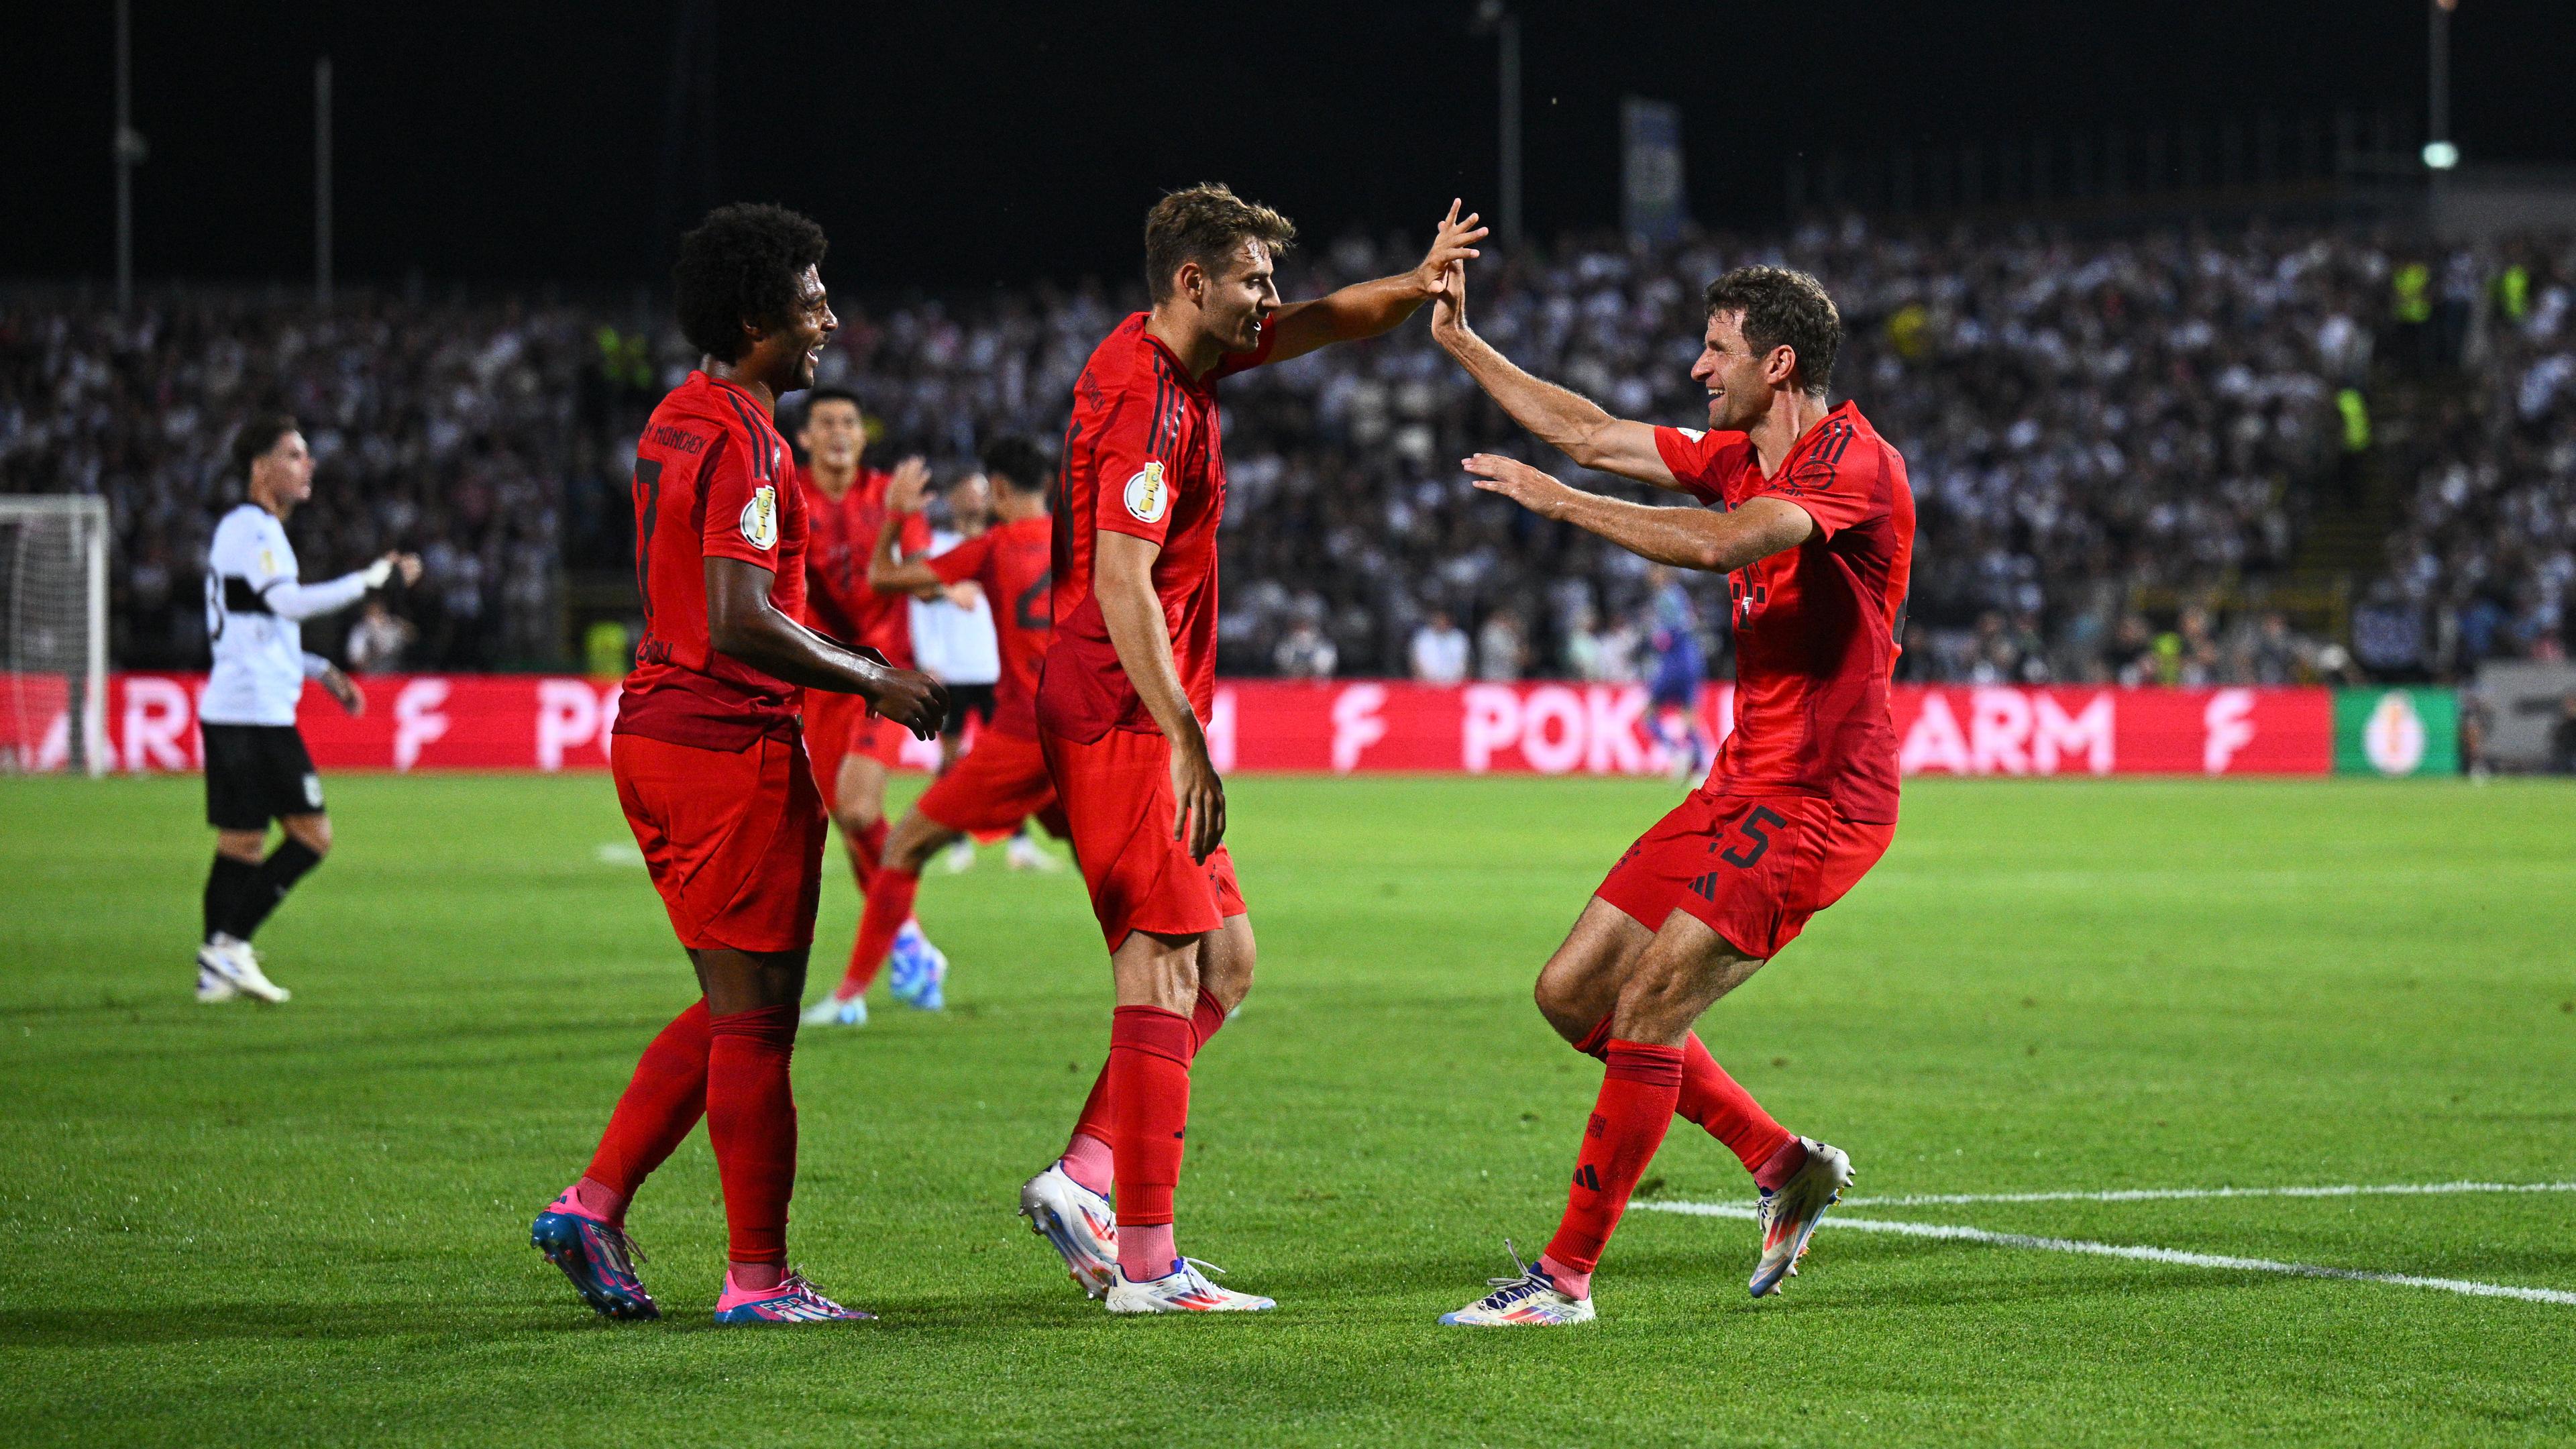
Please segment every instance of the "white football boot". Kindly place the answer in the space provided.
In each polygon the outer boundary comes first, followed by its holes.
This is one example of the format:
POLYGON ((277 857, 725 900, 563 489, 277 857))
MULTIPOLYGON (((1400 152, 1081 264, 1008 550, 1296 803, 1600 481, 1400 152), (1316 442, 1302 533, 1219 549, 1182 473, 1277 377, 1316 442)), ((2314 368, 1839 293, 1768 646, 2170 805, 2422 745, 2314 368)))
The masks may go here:
POLYGON ((238 999, 241 993, 225 978, 217 974, 209 967, 201 963, 198 968, 195 993, 197 1001, 210 1004, 238 999))
POLYGON ((828 993, 803 1011, 800 1019, 803 1025, 861 1027, 868 1023, 868 1014, 864 995, 845 999, 828 993))
POLYGON ((1506 1245, 1517 1270, 1513 1276, 1488 1279, 1489 1294, 1459 1310, 1440 1316, 1438 1324, 1451 1326, 1564 1326, 1592 1322, 1596 1315, 1590 1297, 1577 1298, 1561 1290, 1537 1263, 1522 1264, 1507 1238, 1506 1245))
POLYGON ((1224 1269, 1186 1257, 1176 1262, 1173 1273, 1142 1283, 1130 1279, 1119 1269, 1106 1296, 1106 1309, 1113 1314, 1138 1314, 1215 1312, 1259 1312, 1276 1308, 1274 1299, 1221 1288, 1209 1281, 1201 1269, 1224 1275, 1224 1269))
POLYGON ((1118 1273, 1115 1216, 1110 1200, 1088 1189, 1064 1171, 1060 1159, 1022 1185, 1019 1214, 1030 1221, 1032 1232, 1044 1238, 1058 1251, 1073 1282, 1090 1298, 1101 1298, 1109 1292, 1118 1273))
POLYGON ((972 835, 962 835, 942 852, 943 869, 950 874, 963 873, 972 869, 976 862, 978 848, 972 835))
POLYGON ((1808 1160, 1791 1179, 1778 1190, 1762 1192, 1756 1218, 1763 1231, 1763 1252, 1749 1283, 1750 1295, 1757 1298, 1779 1292, 1786 1277, 1797 1274, 1797 1266, 1824 1214, 1856 1177, 1849 1156, 1838 1147, 1802 1137, 1808 1160))
POLYGON ((201 973, 200 1000, 219 1000, 225 998, 205 996, 204 977, 210 974, 232 988, 237 994, 274 1004, 289 1001, 291 993, 265 976, 256 953, 249 943, 219 933, 214 940, 199 947, 196 958, 201 973))
POLYGON ((1010 870, 1043 873, 1054 873, 1063 870, 1063 863, 1041 846, 1030 836, 1024 834, 1011 837, 1006 852, 1006 862, 1010 870))

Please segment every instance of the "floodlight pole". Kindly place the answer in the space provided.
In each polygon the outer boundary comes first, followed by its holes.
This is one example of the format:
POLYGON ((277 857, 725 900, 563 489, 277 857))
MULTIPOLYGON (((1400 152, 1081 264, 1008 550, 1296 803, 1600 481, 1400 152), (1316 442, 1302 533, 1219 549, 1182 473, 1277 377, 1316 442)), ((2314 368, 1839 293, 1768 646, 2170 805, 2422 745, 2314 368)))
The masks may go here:
POLYGON ((116 231, 116 305, 120 316, 130 313, 132 301, 132 213, 131 174, 139 149, 131 121, 130 34, 130 0, 117 0, 115 11, 116 42, 115 65, 116 132, 111 142, 115 171, 116 231))
POLYGON ((2449 30, 2451 13, 2456 8, 2457 0, 2433 0, 2429 16, 2428 143, 2449 142, 2449 30))
POLYGON ((1501 235, 1508 249, 1517 249, 1523 237, 1521 102, 1521 62, 1518 18, 1506 7, 1498 15, 1498 60, 1501 235))
POLYGON ((317 59, 314 75, 315 143, 315 301, 317 308, 327 309, 332 303, 333 275, 331 128, 332 110, 332 60, 326 55, 317 59))

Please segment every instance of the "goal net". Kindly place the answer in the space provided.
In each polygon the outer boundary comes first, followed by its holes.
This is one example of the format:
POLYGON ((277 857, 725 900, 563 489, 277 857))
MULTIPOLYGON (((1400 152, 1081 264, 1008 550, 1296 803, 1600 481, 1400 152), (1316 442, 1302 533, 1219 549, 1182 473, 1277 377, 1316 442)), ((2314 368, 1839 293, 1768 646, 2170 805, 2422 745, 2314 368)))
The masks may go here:
POLYGON ((89 496, 0 496, 0 774, 71 769, 97 775, 110 767, 105 737, 107 678, 107 509, 104 499, 89 496))

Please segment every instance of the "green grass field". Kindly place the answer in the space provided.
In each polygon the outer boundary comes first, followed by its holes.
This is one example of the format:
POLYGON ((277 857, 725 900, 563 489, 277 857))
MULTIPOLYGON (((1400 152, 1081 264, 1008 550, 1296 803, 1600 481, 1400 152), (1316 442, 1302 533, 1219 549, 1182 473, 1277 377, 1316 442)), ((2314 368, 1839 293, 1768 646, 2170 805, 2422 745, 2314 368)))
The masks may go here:
MULTIPOLYGON (((527 1245, 527 1220, 581 1165, 644 1040, 688 998, 684 963, 625 837, 604 778, 334 778, 340 847, 261 937, 290 1006, 195 1005, 188 956, 208 849, 195 780, 0 781, 0 1440, 12 1443, 1693 1443, 2562 1442, 2576 1436, 2576 1305, 1827 1227, 1786 1298, 1746 1299, 1755 1230, 1739 1220, 1632 1210, 1598 1278, 1596 1326, 1482 1334, 1432 1324, 1551 1229, 1599 1068, 1558 1045, 1528 1004, 1528 981, 1610 859, 1672 796, 1646 783, 1238 780, 1233 837, 1264 949, 1260 986, 1198 1066, 1181 1243, 1283 1305, 1261 1319, 1109 1321, 1013 1216, 1015 1185, 1055 1150, 1106 1045, 1107 970, 1076 879, 931 872, 920 911, 957 964, 944 1016, 880 1007, 863 1032, 808 1032, 796 1062, 804 1144, 791 1251, 825 1289, 884 1315, 853 1329, 718 1332, 709 1327, 724 1230, 702 1133, 643 1191, 632 1216, 669 1318, 654 1326, 596 1321, 527 1245)), ((1849 1147, 1868 1195, 2576 1180, 2576 792, 2543 784, 1939 782, 1909 788, 1906 825, 1881 869, 1702 1026, 1713 1049, 1790 1126, 1849 1147)), ((2576 1192, 1848 1206, 1843 1215, 2576 1292, 2576 1192)), ((1723 1148, 1679 1122, 1648 1180, 1658 1203, 1742 1201, 1750 1188, 1723 1148)), ((856 906, 845 878, 826 894, 821 955, 836 970, 856 906)))

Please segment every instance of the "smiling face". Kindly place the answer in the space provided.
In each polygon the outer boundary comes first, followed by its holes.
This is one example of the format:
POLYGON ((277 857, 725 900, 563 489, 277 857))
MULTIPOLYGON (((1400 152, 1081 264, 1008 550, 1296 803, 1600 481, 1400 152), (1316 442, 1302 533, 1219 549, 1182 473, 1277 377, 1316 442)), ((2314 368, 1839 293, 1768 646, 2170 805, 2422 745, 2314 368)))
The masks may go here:
POLYGON ((752 352, 744 358, 743 372, 768 384, 774 394, 798 391, 812 386, 819 357, 839 325, 816 267, 809 266, 797 277, 796 297, 783 324, 774 323, 764 329, 745 324, 754 337, 752 352))
POLYGON ((1213 272, 1201 270, 1195 262, 1183 267, 1182 289, 1198 303, 1207 334, 1226 352, 1250 352, 1258 347, 1262 325, 1280 305, 1270 248, 1258 238, 1247 238, 1238 243, 1213 272))
POLYGON ((1748 429, 1768 412, 1776 389, 1787 382, 1794 369, 1794 352, 1784 344, 1757 356, 1743 335, 1741 311, 1722 311, 1710 314, 1704 334, 1704 349, 1692 368, 1691 377, 1708 391, 1708 424, 1713 430, 1740 431, 1748 429))

